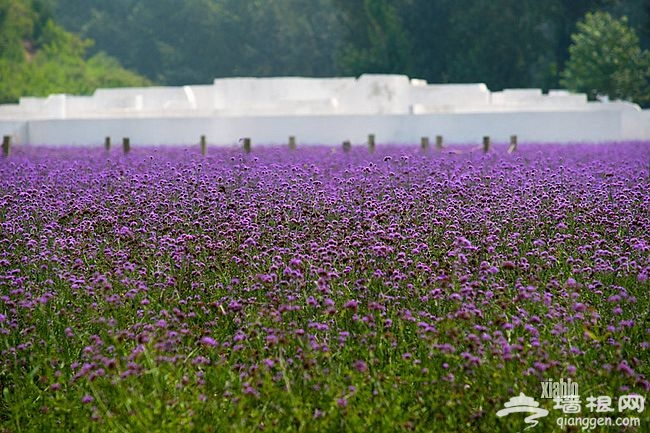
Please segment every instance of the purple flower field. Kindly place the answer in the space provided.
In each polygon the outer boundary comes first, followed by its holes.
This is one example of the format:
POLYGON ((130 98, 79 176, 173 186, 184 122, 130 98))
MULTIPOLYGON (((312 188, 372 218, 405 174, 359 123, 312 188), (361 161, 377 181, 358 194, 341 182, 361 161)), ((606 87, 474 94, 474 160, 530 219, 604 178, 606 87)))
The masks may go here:
MULTIPOLYGON (((204 158, 197 149, 136 147, 127 155, 95 149, 17 147, 9 158, 0 159, 0 432, 47 431, 428 431, 516 432, 526 427, 522 417, 496 417, 505 402, 522 392, 537 399, 552 414, 530 431, 562 431, 554 422, 562 413, 540 397, 540 380, 569 378, 580 384, 580 397, 650 393, 650 142, 596 144, 523 144, 512 156, 500 145, 488 154, 459 146, 460 152, 421 152, 417 146, 379 146, 373 154, 359 146, 346 153, 338 148, 255 148, 249 155, 233 148, 211 149, 204 158)), ((639 417, 642 425, 625 431, 650 431, 650 411, 613 415, 639 417)))

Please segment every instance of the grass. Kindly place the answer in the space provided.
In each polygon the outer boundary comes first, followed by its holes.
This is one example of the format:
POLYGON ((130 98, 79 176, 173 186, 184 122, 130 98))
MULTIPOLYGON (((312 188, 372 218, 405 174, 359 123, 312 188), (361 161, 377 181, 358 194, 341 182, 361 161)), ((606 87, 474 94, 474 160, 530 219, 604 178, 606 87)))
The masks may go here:
MULTIPOLYGON (((499 148, 491 155, 421 155, 411 148, 378 148, 372 156, 353 149, 348 155, 317 148, 308 156, 271 148, 244 155, 228 149, 202 158, 135 149, 128 157, 90 155, 78 162, 63 150, 42 156, 27 150, 1 165, 3 199, 0 268, 0 432, 74 431, 95 432, 402 431, 435 432, 518 432, 529 426, 521 413, 500 418, 495 415, 510 398, 524 392, 551 413, 528 431, 578 431, 574 426, 563 430, 555 422, 563 413, 541 398, 541 380, 569 378, 578 383, 584 405, 589 395, 648 395, 648 288, 648 184, 639 173, 647 147, 633 142, 615 151, 612 144, 598 147, 524 146, 512 157, 499 148), (637 208, 630 207, 625 195, 603 200, 617 181, 625 183, 637 208), (591 177, 597 170, 613 170, 622 160, 628 165, 613 177, 591 177), (562 180, 552 175, 560 156, 565 169, 562 180), (68 181, 49 185, 47 180, 65 175, 68 181)), ((647 413, 613 412, 612 417, 638 416, 642 426, 626 430, 644 432, 650 422, 647 413)), ((597 417, 583 406, 581 416, 597 417)), ((592 431, 612 431, 613 427, 598 427, 592 431)))

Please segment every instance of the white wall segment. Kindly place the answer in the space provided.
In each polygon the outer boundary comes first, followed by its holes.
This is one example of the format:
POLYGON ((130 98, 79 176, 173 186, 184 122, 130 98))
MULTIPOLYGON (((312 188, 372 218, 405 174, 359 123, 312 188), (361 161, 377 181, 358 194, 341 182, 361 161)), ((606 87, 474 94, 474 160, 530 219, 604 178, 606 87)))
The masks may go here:
POLYGON ((585 94, 572 94, 563 90, 554 90, 545 95, 538 89, 509 89, 491 93, 484 84, 431 84, 401 75, 363 75, 358 78, 313 78, 293 77, 216 79, 213 84, 175 87, 100 89, 90 96, 52 95, 44 98, 24 97, 16 104, 0 105, 0 135, 10 135, 15 144, 70 145, 99 145, 109 136, 116 142, 128 136, 133 144, 150 144, 187 145, 197 143, 203 134, 211 144, 233 145, 242 137, 250 137, 254 143, 275 144, 286 143, 291 134, 302 144, 340 144, 344 139, 363 144, 369 134, 374 134, 378 143, 418 143, 421 136, 443 135, 446 143, 478 143, 485 134, 495 141, 506 141, 515 133, 521 141, 566 141, 650 140, 650 111, 626 102, 588 102, 585 94))

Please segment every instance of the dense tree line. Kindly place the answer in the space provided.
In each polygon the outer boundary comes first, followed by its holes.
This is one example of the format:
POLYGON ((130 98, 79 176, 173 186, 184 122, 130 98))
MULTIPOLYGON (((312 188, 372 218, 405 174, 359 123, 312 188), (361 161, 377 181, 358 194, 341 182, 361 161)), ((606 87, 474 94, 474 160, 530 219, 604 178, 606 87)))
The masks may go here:
POLYGON ((99 51, 88 57, 87 52, 93 43, 65 30, 54 22, 50 12, 44 3, 34 0, 0 0, 0 103, 14 102, 21 96, 33 95, 38 96, 62 92, 82 94, 90 93, 99 87, 149 85, 151 81, 123 68, 117 60, 99 51))
POLYGON ((133 69, 159 83, 175 85, 211 82, 215 77, 292 75, 331 76, 339 73, 336 62, 337 48, 340 36, 336 12, 329 0, 127 0, 49 0, 60 23, 70 30, 96 41, 96 49, 105 51, 121 60, 126 67, 133 69))
POLYGON ((384 72, 402 72, 434 82, 486 82, 491 89, 497 90, 507 87, 539 87, 545 89, 559 87, 560 73, 568 58, 572 32, 576 32, 576 24, 587 12, 597 10, 607 11, 616 16, 631 16, 630 24, 643 36, 643 42, 647 48, 650 37, 650 1, 626 0, 549 0, 541 2, 536 0, 465 0, 461 2, 452 0, 332 0, 344 16, 344 43, 340 58, 341 72, 355 74, 365 71, 384 72))
POLYGON ((615 18, 628 17, 626 24, 637 34, 641 49, 650 47, 650 0, 462 0, 207 0, 9 0, 0 0, 0 4, 29 4, 39 10, 31 38, 38 45, 47 14, 51 12, 59 24, 74 34, 83 46, 76 53, 108 62, 109 56, 155 83, 173 85, 211 82, 215 77, 292 75, 313 76, 357 75, 363 73, 402 73, 436 83, 457 82, 484 82, 493 90, 516 87, 557 88, 572 81, 563 76, 578 23, 590 12, 606 11, 615 18), (93 46, 82 41, 94 41, 93 46))
POLYGON ((591 100, 606 96, 611 99, 619 99, 633 101, 645 107, 650 105, 650 51, 641 49, 638 37, 628 26, 626 18, 616 19, 606 12, 587 13, 584 19, 578 22, 578 32, 572 35, 572 43, 569 49, 570 56, 562 73, 561 85, 569 89, 577 90, 586 93, 591 100))

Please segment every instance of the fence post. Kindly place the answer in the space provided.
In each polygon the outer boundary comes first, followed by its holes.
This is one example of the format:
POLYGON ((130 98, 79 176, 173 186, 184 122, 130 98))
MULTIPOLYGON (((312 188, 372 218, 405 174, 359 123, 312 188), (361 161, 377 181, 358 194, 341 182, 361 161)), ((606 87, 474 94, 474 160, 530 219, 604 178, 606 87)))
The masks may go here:
POLYGON ((243 140, 243 148, 244 152, 249 153, 251 152, 251 138, 247 137, 246 136, 243 140))
POLYGON ((344 152, 349 152, 351 149, 351 143, 349 140, 345 140, 344 142, 343 140, 342 147, 344 152))
POLYGON ((290 137, 289 135, 288 146, 290 150, 295 150, 296 148, 296 140, 295 136, 291 135, 290 137))
POLYGON ((111 145, 111 138, 110 136, 106 136, 104 142, 104 147, 106 151, 110 151, 111 145))
POLYGON ((11 141, 11 136, 7 135, 6 134, 3 138, 2 147, 2 151, 3 157, 7 157, 10 155, 11 141))
POLYGON ((443 136, 441 135, 437 135, 436 138, 436 149, 438 150, 442 150, 443 146, 443 136))
POLYGON ((484 136, 483 139, 483 151, 487 153, 490 149, 490 137, 488 136, 484 136))
POLYGON ((131 149, 129 137, 124 137, 122 141, 123 149, 123 153, 125 154, 129 153, 131 149))
POLYGON ((510 138, 510 145, 508 149, 508 153, 513 153, 517 148, 517 135, 511 135, 510 138))
POLYGON ((206 137, 205 135, 201 135, 200 138, 200 145, 201 153, 204 157, 206 155, 207 151, 207 144, 206 137))
POLYGON ((368 137, 368 149, 370 153, 374 152, 375 148, 375 135, 373 134, 369 134, 368 137))
POLYGON ((422 138, 421 136, 420 146, 422 151, 427 151, 429 147, 429 137, 425 136, 423 136, 422 138))

